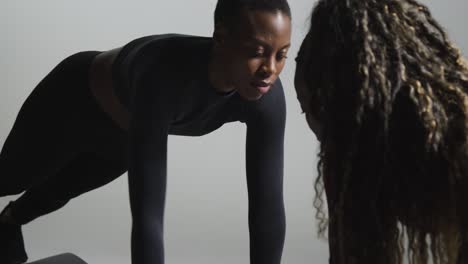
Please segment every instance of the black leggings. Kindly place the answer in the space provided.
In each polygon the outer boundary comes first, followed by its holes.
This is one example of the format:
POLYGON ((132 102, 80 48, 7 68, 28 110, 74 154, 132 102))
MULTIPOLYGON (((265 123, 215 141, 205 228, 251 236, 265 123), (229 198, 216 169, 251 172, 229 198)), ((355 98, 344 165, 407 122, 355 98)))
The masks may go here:
POLYGON ((11 207, 14 218, 19 224, 24 224, 40 216, 59 209, 71 199, 81 194, 107 184, 127 171, 127 132, 119 128, 97 104, 89 89, 89 70, 92 59, 100 52, 94 51, 86 51, 70 56, 53 69, 38 85, 27 99, 20 110, 13 127, 7 138, 0 154, 0 197, 17 194, 26 191, 11 207))

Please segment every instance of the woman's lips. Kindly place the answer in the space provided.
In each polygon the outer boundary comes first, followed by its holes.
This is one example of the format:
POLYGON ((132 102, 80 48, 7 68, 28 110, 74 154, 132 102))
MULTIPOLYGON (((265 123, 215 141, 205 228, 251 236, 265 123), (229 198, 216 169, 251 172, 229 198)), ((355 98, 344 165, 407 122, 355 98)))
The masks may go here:
POLYGON ((256 88, 259 93, 264 94, 268 92, 271 87, 271 82, 263 81, 253 81, 252 80, 251 85, 256 88))

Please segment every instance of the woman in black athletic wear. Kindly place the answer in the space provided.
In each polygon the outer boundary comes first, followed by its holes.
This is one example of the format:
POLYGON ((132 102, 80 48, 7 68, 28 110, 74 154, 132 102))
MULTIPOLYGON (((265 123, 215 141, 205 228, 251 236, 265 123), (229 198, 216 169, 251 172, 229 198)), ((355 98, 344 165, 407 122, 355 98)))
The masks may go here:
POLYGON ((308 122, 320 141, 316 204, 322 233, 327 225, 322 206, 322 193, 325 188, 328 205, 330 255, 332 264, 387 264, 416 263, 466 264, 468 251, 468 67, 458 51, 425 6, 413 0, 319 0, 312 13, 311 26, 298 55, 295 83, 297 95, 308 122))
POLYGON ((0 196, 26 193, 5 208, 0 217, 0 264, 23 263, 26 259, 20 227, 38 217, 56 210, 63 206, 72 198, 110 182, 128 170, 132 221, 132 263, 164 264, 163 238, 163 220, 166 180, 167 138, 169 134, 199 136, 209 133, 228 122, 241 121, 247 125, 246 159, 249 206, 250 250, 251 263, 278 264, 281 258, 285 232, 285 218, 283 202, 283 143, 285 119, 285 103, 283 89, 278 77, 283 68, 290 43, 291 27, 291 15, 287 0, 245 0, 239 1, 219 0, 215 12, 215 29, 213 38, 169 34, 144 37, 130 42, 121 48, 105 52, 82 52, 67 58, 42 80, 25 102, 3 147, 0 157, 0 196))

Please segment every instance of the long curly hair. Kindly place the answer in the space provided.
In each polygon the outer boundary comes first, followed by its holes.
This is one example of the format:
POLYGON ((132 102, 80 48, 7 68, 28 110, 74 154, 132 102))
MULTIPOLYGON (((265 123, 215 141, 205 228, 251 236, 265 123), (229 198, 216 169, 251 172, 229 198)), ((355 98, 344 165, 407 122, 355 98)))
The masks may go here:
POLYGON ((319 0, 312 11, 310 28, 299 54, 306 48, 310 55, 304 65, 310 110, 323 127, 319 156, 318 175, 315 183, 316 195, 314 204, 319 220, 319 232, 323 235, 328 228, 331 263, 376 263, 380 264, 413 263, 468 263, 468 218, 468 68, 458 49, 452 43, 444 30, 432 16, 427 7, 414 0, 319 0), (328 217, 323 207, 328 204, 328 217), (326 204, 322 193, 326 191, 326 204))

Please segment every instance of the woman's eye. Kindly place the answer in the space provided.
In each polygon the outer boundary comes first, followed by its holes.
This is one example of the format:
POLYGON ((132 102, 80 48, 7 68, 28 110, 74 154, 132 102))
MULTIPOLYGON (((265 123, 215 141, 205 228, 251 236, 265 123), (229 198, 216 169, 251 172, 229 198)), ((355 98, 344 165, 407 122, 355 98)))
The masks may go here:
POLYGON ((253 56, 260 57, 264 55, 264 50, 259 49, 257 50, 253 53, 255 55, 253 56))
POLYGON ((282 53, 277 56, 278 60, 288 59, 286 58, 288 58, 286 53, 282 53))

